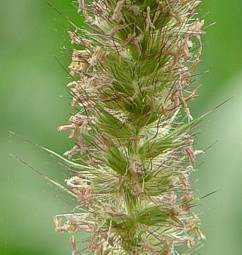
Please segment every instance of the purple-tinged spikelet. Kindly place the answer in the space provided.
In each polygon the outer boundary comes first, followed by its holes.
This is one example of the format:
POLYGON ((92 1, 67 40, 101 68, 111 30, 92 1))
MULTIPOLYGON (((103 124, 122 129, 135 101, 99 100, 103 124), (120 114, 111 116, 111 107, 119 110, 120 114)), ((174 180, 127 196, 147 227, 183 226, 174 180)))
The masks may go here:
MULTIPOLYGON (((204 22, 198 19, 196 13, 200 0, 103 0, 89 1, 79 0, 79 7, 82 11, 86 21, 86 28, 69 32, 74 48, 70 70, 73 80, 68 86, 73 98, 72 105, 76 111, 67 124, 58 129, 70 132, 70 137, 75 143, 74 147, 64 154, 70 159, 64 161, 75 174, 65 182, 68 188, 77 198, 80 211, 72 214, 55 216, 56 231, 78 232, 85 231, 92 233, 87 248, 95 254, 101 255, 116 254, 170 255, 181 254, 193 254, 196 246, 204 237, 199 227, 200 223, 199 219, 192 209, 196 201, 193 195, 189 177, 193 170, 193 163, 200 152, 193 149, 194 129, 202 118, 193 119, 189 110, 188 104, 197 94, 192 85, 194 72, 200 60, 202 27, 204 22)), ((74 238, 72 240, 73 254, 78 253, 74 238)))

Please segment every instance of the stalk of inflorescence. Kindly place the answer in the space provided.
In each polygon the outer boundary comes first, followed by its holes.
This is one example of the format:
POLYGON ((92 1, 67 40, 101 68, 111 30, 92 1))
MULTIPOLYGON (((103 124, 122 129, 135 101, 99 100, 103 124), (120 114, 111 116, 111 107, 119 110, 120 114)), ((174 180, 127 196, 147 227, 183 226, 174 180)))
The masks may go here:
POLYGON ((73 174, 66 182, 67 187, 77 200, 77 206, 74 213, 55 216, 56 230, 74 233, 87 231, 90 235, 85 251, 80 253, 76 240, 72 236, 72 246, 73 254, 94 254, 103 255, 114 254, 142 255, 159 254, 163 255, 194 254, 204 236, 200 228, 200 220, 193 210, 197 202, 189 178, 194 169, 194 162, 201 151, 193 148, 196 128, 203 117, 193 118, 189 109, 189 102, 196 97, 196 88, 194 84, 195 70, 200 61, 202 45, 201 40, 203 21, 197 16, 197 10, 200 0, 103 0, 89 1, 79 0, 78 5, 85 19, 85 26, 73 29, 69 33, 73 46, 72 62, 69 67, 72 80, 67 86, 73 98, 72 103, 74 113, 66 125, 60 127, 59 131, 68 131, 75 144, 73 148, 66 152, 64 162, 73 174))

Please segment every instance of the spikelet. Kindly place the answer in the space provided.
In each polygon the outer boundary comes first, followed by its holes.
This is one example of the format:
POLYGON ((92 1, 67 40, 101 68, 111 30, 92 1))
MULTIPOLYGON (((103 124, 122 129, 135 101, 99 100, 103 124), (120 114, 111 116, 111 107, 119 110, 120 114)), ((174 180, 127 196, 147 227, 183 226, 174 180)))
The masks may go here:
MULTIPOLYGON (((70 138, 74 140, 75 146, 64 154, 74 163, 69 165, 75 174, 66 182, 67 188, 78 197, 78 204, 80 211, 72 214, 55 216, 56 231, 64 231, 72 233, 85 231, 92 234, 87 247, 93 254, 104 255, 112 254, 153 255, 191 254, 204 237, 200 228, 200 220, 192 209, 196 202, 189 179, 193 169, 193 163, 200 152, 193 149, 194 129, 203 117, 194 120, 187 105, 196 95, 196 90, 192 85, 195 70, 200 60, 202 46, 201 38, 204 21, 199 19, 196 12, 200 1, 194 0, 98 0, 85 2, 81 0, 78 5, 86 20, 86 29, 79 29, 69 32, 74 47, 70 69, 73 80, 68 87, 73 98, 72 105, 77 113, 71 117, 68 124, 58 129, 70 132, 70 138)), ((77 249, 75 241, 72 236, 73 253, 76 254, 77 249)))

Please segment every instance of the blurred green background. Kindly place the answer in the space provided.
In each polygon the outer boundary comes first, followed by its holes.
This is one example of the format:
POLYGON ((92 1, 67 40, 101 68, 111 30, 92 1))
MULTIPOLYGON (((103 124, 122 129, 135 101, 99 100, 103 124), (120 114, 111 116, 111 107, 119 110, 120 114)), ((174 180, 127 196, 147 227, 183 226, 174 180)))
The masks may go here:
MULTIPOLYGON (((0 163, 0 255, 31 255, 63 255, 70 254, 68 236, 53 232, 52 216, 73 210, 74 202, 15 159, 10 157, 10 153, 18 155, 33 166, 57 180, 62 180, 67 177, 64 168, 43 152, 34 146, 24 143, 22 139, 9 136, 7 131, 12 130, 33 142, 47 146, 61 154, 72 145, 67 136, 56 131, 56 127, 65 122, 72 110, 69 106, 70 98, 65 87, 69 77, 56 60, 56 56, 66 67, 70 58, 69 46, 67 32, 68 26, 64 17, 60 15, 43 0, 29 0, 7 1, 0 0, 0 163)), ((203 248, 196 254, 217 255, 242 254, 242 122, 242 2, 238 0, 202 0, 201 14, 206 20, 207 34, 204 38, 204 47, 203 60, 199 70, 202 74, 198 79, 198 85, 202 84, 200 91, 200 98, 192 104, 193 115, 198 115, 214 107, 232 96, 230 101, 209 116, 200 129, 199 139, 196 143, 196 148, 206 148, 213 144, 206 155, 201 156, 198 169, 194 176, 194 185, 198 195, 202 196, 217 189, 217 193, 201 201, 197 209, 200 213, 207 238, 203 248), (216 21, 214 26, 208 25, 216 21)), ((82 24, 82 18, 78 16, 72 0, 52 0, 53 4, 65 15, 70 16, 78 23, 82 24)))

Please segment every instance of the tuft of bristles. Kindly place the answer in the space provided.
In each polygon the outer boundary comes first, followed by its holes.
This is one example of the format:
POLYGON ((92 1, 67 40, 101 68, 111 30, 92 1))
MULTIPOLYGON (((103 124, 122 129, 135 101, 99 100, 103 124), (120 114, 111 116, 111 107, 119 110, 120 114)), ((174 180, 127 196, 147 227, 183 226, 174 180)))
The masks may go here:
MULTIPOLYGON (((72 62, 69 67, 73 81, 67 86, 73 98, 72 105, 76 113, 71 116, 67 125, 61 126, 59 131, 70 131, 70 138, 74 140, 75 146, 65 153, 67 164, 74 174, 66 182, 67 188, 77 197, 79 209, 73 214, 55 216, 56 230, 73 233, 85 231, 91 234, 87 249, 97 255, 121 254, 136 255, 160 255, 193 254, 197 246, 204 237, 200 228, 200 220, 192 210, 196 202, 189 179, 197 155, 202 152, 193 149, 194 129, 203 117, 194 120, 189 110, 188 103, 197 95, 193 85, 195 70, 200 60, 202 46, 201 41, 202 29, 204 22, 197 17, 197 8, 200 2, 196 0, 102 0, 86 1, 80 0, 79 7, 86 21, 86 29, 78 28, 69 32, 72 44, 76 46, 72 55, 72 62)), ((80 254, 73 237, 72 240, 73 254, 80 254)))

